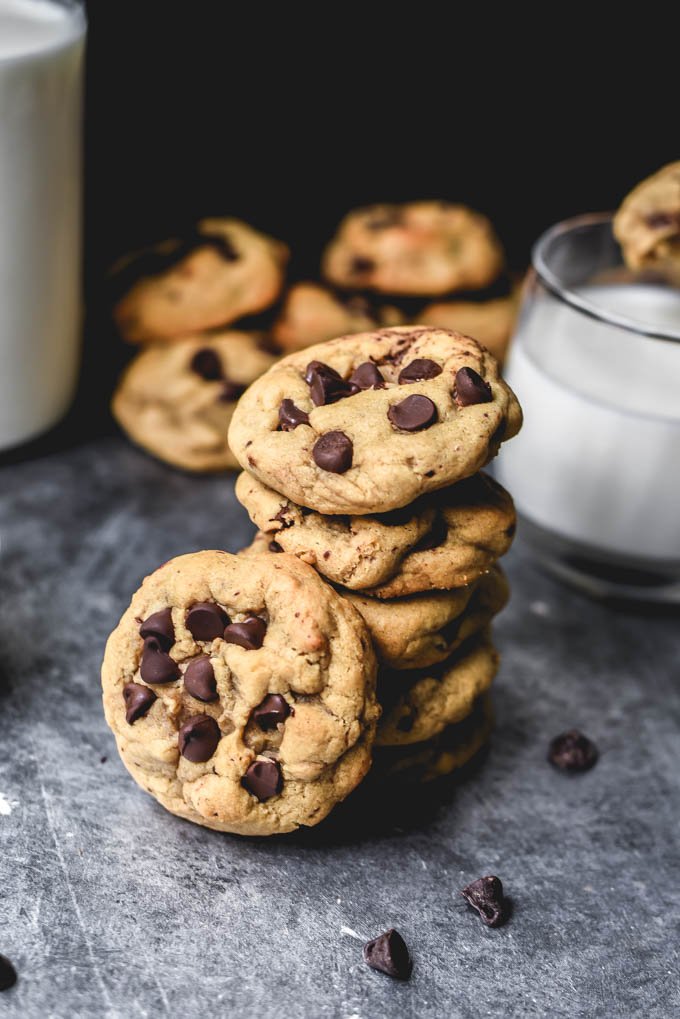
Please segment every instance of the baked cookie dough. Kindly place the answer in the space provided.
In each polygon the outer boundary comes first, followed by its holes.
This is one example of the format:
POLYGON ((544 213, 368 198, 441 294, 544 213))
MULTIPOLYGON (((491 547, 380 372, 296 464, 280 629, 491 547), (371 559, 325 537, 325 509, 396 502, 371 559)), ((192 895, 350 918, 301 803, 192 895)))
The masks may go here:
POLYGON ((378 679, 378 695, 383 711, 376 739, 376 746, 405 746, 430 740, 438 736, 450 725, 457 723, 469 715, 477 698, 488 690, 498 669, 499 657, 491 642, 490 632, 484 631, 463 645, 450 659, 428 669, 403 671, 380 669, 378 679))
POLYGON ((123 761, 137 783, 174 814, 213 829, 247 835, 270 835, 317 823, 359 783, 369 768, 378 710, 375 699, 375 659, 362 618, 309 567, 290 555, 241 558, 220 551, 204 551, 172 559, 144 581, 108 642, 102 670, 104 709, 123 761))
POLYGON ((397 325, 404 321, 404 317, 397 308, 379 304, 362 295, 339 295, 329 288, 313 282, 302 282, 292 285, 285 297, 280 315, 276 320, 271 331, 272 341, 287 354, 342 335, 366 331, 383 326, 397 325))
POLYGON ((417 317, 418 323, 449 329, 454 329, 461 333, 472 336, 492 353, 501 365, 504 361, 510 339, 514 329, 518 310, 518 295, 514 294, 510 296, 481 302, 469 301, 448 301, 433 303, 427 306, 417 317))
POLYGON ((680 160, 665 166, 636 186, 624 200, 615 216, 613 224, 614 235, 621 246, 625 261, 629 268, 636 270, 648 268, 669 268, 675 275, 680 269, 680 160))
POLYGON ((455 290, 483 288, 492 282, 502 269, 504 260, 501 246, 488 219, 464 206, 441 201, 419 201, 401 205, 383 204, 352 211, 343 220, 323 256, 322 273, 331 283, 344 288, 370 290, 389 295, 438 296, 455 290))
POLYGON ((372 516, 326 516, 300 507, 244 471, 236 481, 236 494, 261 532, 259 550, 285 551, 296 555, 313 566, 330 581, 378 597, 392 598, 430 590, 447 590, 471 584, 508 550, 515 532, 516 517, 512 498, 496 481, 481 473, 441 491, 427 495, 403 509, 372 516))
POLYGON ((243 469, 299 505, 324 513, 361 515, 385 512, 406 506, 424 493, 441 489, 476 473, 495 456, 501 442, 515 435, 521 426, 521 410, 513 393, 500 377, 496 360, 473 339, 448 330, 404 326, 342 337, 283 358, 251 386, 239 402, 230 425, 229 443, 243 469))
POLYGON ((114 308, 114 318, 123 338, 131 343, 170 342, 183 335, 228 325, 237 319, 263 310, 275 301, 281 289, 289 253, 286 245, 263 234, 237 219, 208 218, 200 221, 189 237, 172 239, 121 260, 112 271, 111 286, 120 297, 114 308))
POLYGON ((172 345, 150 347, 135 357, 121 378, 112 401, 112 412, 119 424, 133 441, 164 461, 187 470, 201 472, 229 469, 238 466, 227 442, 228 427, 238 399, 248 386, 274 363, 275 358, 261 347, 257 336, 239 332, 224 332, 186 338, 172 345))

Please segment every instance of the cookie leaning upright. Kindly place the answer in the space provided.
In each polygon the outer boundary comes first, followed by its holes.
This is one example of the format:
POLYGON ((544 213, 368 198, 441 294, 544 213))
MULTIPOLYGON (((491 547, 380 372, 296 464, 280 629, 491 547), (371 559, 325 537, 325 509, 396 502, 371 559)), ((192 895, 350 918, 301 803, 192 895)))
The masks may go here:
POLYGON ((501 442, 515 435, 521 426, 521 410, 513 393, 500 377, 496 360, 473 339, 449 330, 404 326, 342 337, 283 358, 249 388, 239 402, 230 425, 229 444, 243 468, 267 485, 302 506, 324 513, 370 514, 404 507, 420 495, 455 483, 474 474, 494 457, 501 442))
POLYGON ((217 830, 265 836, 317 823, 362 780, 369 767, 379 709, 375 700, 375 660, 362 618, 308 566, 290 555, 241 558, 210 550, 183 556, 168 562, 144 581, 108 642, 102 670, 105 713, 124 763, 136 781, 175 814, 217 830))
POLYGON ((647 268, 667 269, 676 274, 680 269, 680 160, 665 166, 636 186, 624 200, 614 218, 613 227, 614 234, 621 246, 625 261, 629 268, 636 270, 647 268))

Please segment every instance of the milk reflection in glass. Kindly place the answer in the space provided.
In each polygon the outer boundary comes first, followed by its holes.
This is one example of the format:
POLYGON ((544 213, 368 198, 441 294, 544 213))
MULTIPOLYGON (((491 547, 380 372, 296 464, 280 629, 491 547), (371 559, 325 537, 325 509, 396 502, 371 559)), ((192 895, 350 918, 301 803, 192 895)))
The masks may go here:
MULTIPOLYGON (((680 345, 630 332, 591 318, 543 291, 528 305, 505 372, 523 407, 526 419, 521 434, 503 449, 498 465, 499 477, 511 489, 519 510, 538 525, 569 539, 623 556, 680 561, 680 345)), ((651 285, 582 286, 574 292, 598 308, 661 330, 680 330, 680 291, 651 285)))
POLYGON ((0 449, 17 444, 48 428, 64 413, 72 397, 77 374, 79 343, 80 293, 81 171, 80 159, 81 87, 85 24, 78 5, 59 4, 48 0, 0 0, 0 449))

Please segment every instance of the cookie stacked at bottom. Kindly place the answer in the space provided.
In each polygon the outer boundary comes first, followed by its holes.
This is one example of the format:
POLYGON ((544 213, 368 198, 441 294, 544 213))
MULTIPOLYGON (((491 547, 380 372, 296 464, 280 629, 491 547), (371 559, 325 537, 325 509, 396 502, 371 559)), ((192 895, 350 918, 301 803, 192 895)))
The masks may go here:
POLYGON ((376 740, 378 771, 400 774, 411 770, 428 779, 452 770, 479 749, 490 729, 487 694, 499 661, 487 627, 508 598, 507 583, 495 562, 510 546, 516 522, 510 495, 478 471, 521 426, 521 413, 515 397, 499 376, 495 360, 471 338, 446 330, 401 327, 341 338, 284 359, 253 385, 236 409, 230 433, 231 446, 246 471, 237 480, 237 495, 261 532, 251 550, 292 553, 316 568, 364 618, 379 660, 378 695, 383 711, 376 740))

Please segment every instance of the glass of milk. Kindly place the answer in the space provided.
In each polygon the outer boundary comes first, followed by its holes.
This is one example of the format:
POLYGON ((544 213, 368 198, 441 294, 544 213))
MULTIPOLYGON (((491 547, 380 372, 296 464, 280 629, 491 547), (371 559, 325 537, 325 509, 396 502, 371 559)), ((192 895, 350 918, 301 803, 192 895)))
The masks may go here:
POLYGON ((514 495, 526 535, 547 567, 596 595, 680 603, 680 289, 656 275, 634 275, 623 267, 620 250, 612 235, 610 214, 582 216, 551 228, 535 245, 520 317, 505 374, 523 406, 526 421, 520 436, 505 446, 497 462, 497 475, 514 495))
POLYGON ((47 0, 0 0, 0 451, 34 437, 57 422, 69 406, 77 382, 81 309, 80 284, 81 228, 81 107, 85 20, 82 4, 47 0))

